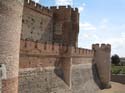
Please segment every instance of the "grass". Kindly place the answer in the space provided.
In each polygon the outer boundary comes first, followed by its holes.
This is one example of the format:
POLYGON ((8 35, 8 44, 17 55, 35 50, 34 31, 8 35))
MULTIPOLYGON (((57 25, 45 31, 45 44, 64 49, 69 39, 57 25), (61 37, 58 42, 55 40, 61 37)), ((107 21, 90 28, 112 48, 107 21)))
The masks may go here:
POLYGON ((112 65, 112 74, 125 74, 125 66, 118 66, 112 65))

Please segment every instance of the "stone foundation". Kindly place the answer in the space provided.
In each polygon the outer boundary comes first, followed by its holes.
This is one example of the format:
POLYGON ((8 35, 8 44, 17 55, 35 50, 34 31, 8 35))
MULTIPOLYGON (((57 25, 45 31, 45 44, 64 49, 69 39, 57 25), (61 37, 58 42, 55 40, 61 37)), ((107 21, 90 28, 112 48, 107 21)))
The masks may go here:
MULTIPOLYGON (((72 68, 72 80, 71 78, 72 83, 71 88, 64 82, 63 78, 59 77, 55 72, 55 68, 54 67, 38 68, 30 68, 20 69, 19 80, 19 93, 97 93, 98 89, 99 89, 95 82, 93 78, 94 78, 92 70, 92 65, 90 64, 80 64, 78 65, 73 65, 72 68)), ((61 69, 56 69, 60 74, 62 73, 61 69)))

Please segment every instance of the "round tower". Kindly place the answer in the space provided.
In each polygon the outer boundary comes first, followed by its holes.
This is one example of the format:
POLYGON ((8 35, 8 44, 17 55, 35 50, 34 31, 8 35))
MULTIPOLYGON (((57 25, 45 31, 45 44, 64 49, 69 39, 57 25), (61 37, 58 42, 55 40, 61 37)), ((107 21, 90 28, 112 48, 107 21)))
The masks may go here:
POLYGON ((101 82, 102 88, 109 88, 110 86, 110 85, 109 82, 110 84, 111 72, 110 74, 111 70, 111 62, 110 58, 111 52, 111 45, 107 44, 108 45, 104 44, 100 44, 102 45, 100 47, 99 44, 94 44, 93 43, 92 48, 94 52, 94 59, 93 57, 94 61, 95 65, 96 64, 98 72, 99 78, 101 82))
POLYGON ((3 68, 2 75, 4 75, 2 79, 2 93, 18 93, 18 82, 19 60, 20 41, 21 26, 22 22, 22 18, 23 4, 23 0, 0 0, 0 63, 3 68))

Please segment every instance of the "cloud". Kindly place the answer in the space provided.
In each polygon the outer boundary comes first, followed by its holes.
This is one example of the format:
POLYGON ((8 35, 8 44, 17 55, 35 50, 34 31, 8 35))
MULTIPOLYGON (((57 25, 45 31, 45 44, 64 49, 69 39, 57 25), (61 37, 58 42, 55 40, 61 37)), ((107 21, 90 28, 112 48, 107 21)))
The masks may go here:
POLYGON ((32 0, 35 1, 37 3, 41 1, 39 0, 32 0))
POLYGON ((119 37, 112 37, 108 39, 107 39, 104 41, 102 42, 106 42, 111 44, 112 46, 112 54, 118 54, 119 55, 120 53, 120 56, 124 56, 125 54, 124 52, 125 48, 125 42, 124 44, 125 40, 125 37, 121 37, 123 36, 119 37))
POLYGON ((89 23, 85 22, 86 23, 80 23, 80 29, 83 30, 96 30, 96 27, 93 25, 89 23))
POLYGON ((78 7, 79 11, 80 12, 84 11, 86 4, 84 2, 82 5, 78 7))
POLYGON ((78 8, 80 13, 81 12, 85 9, 83 8, 85 7, 81 6, 78 8))
POLYGON ((124 54, 125 48, 125 31, 124 33, 125 29, 125 24, 115 24, 111 23, 108 19, 104 18, 106 19, 99 20, 101 21, 95 25, 90 23, 91 22, 86 22, 82 23, 81 21, 80 25, 80 29, 81 29, 79 33, 78 43, 79 47, 90 48, 91 50, 91 45, 95 43, 99 43, 99 44, 103 43, 107 44, 107 43, 111 44, 112 48, 112 49, 111 53, 113 54, 117 54, 122 57, 125 56, 125 52, 124 54))
POLYGON ((73 5, 73 0, 55 0, 57 6, 58 5, 73 5))

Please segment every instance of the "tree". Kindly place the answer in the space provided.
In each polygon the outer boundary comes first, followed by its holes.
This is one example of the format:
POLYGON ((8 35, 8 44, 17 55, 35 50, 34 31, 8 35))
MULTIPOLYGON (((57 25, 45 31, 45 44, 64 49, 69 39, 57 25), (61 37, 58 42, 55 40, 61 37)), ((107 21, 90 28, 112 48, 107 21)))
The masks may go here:
POLYGON ((111 60, 112 64, 117 65, 119 65, 120 61, 120 59, 118 55, 116 54, 114 54, 111 58, 111 60))

